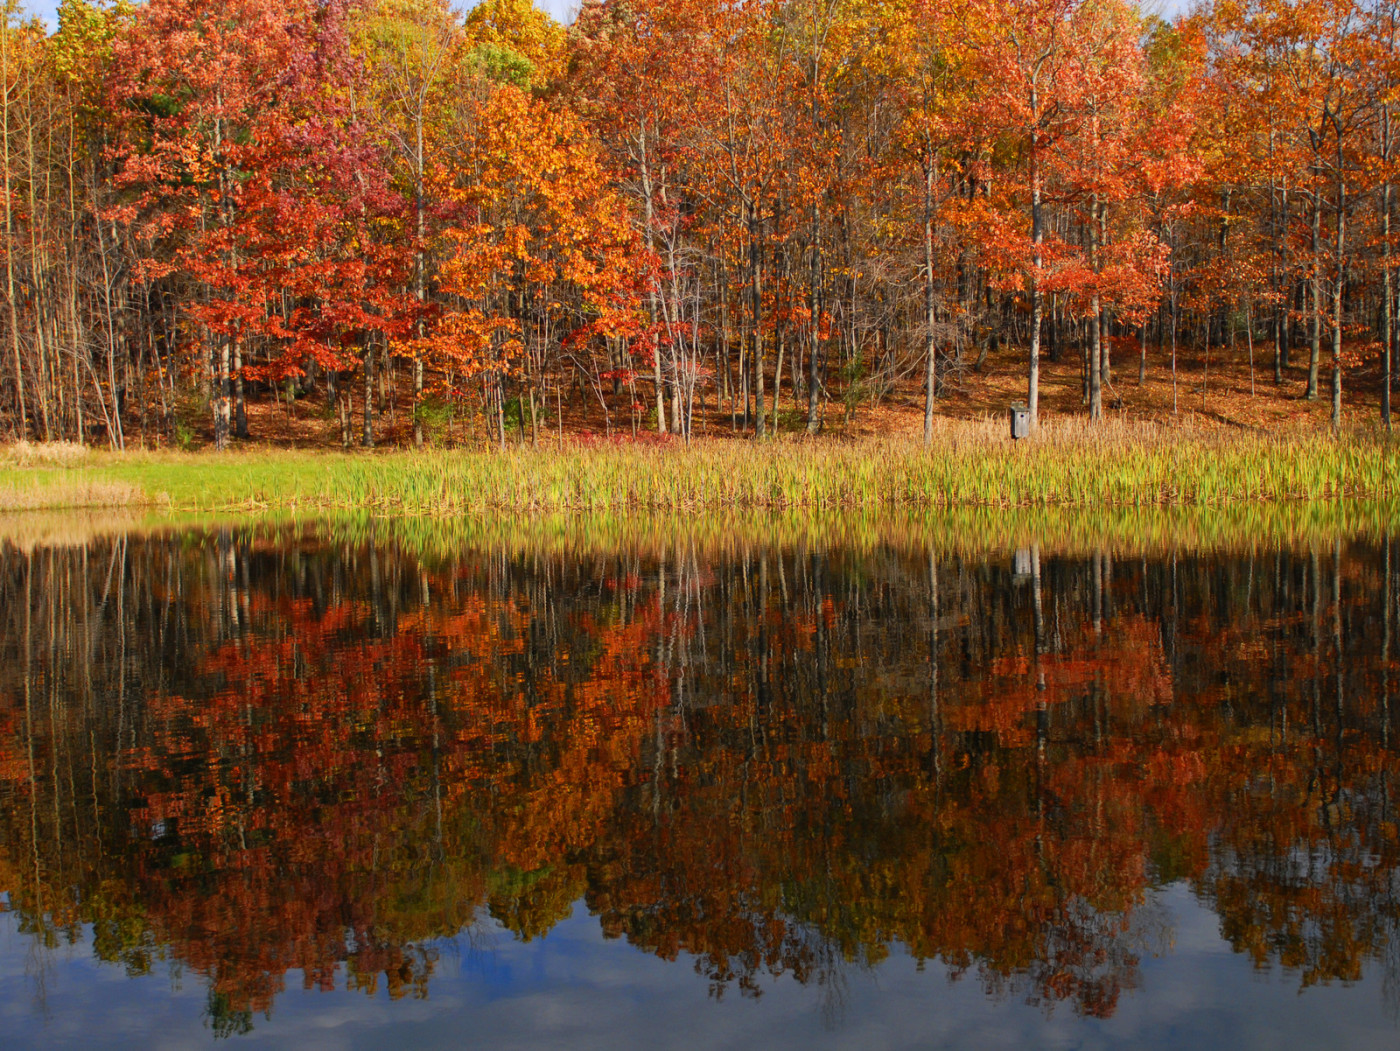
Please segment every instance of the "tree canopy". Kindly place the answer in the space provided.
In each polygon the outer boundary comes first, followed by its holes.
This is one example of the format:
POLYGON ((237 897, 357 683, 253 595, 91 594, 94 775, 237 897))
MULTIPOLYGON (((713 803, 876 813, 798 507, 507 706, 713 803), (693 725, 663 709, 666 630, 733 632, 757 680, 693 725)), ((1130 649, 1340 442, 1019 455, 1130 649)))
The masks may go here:
POLYGON ((1333 426, 1341 427, 1345 376, 1364 376, 1387 426, 1396 316, 1392 229, 1398 9, 1383 0, 1217 0, 1167 23, 1122 0, 891 2, 884 0, 588 0, 567 28, 523 0, 484 0, 462 15, 442 0, 152 0, 139 4, 63 0, 52 34, 8 0, 0 40, 5 279, 0 416, 10 434, 44 439, 177 441, 196 419, 210 421, 216 446, 248 434, 248 399, 323 397, 344 441, 371 444, 389 430, 423 443, 441 416, 479 420, 490 440, 538 439, 570 412, 615 428, 690 436, 698 406, 740 433, 822 429, 829 407, 923 387, 926 422, 979 371, 1022 364, 1034 420, 1041 357, 1079 356, 1086 415, 1099 419, 1130 354, 1139 373, 1175 367, 1178 345, 1210 360, 1259 352, 1279 395, 1332 399, 1333 426))

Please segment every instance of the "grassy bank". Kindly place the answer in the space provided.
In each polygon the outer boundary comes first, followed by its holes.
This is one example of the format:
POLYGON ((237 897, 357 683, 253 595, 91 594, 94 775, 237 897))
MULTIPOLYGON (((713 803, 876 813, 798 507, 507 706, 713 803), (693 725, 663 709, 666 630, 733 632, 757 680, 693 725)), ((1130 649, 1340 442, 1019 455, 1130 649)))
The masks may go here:
POLYGON ((436 451, 365 454, 237 451, 225 454, 76 454, 10 453, 0 465, 0 509, 19 510, 95 507, 152 507, 171 511, 266 510, 440 514, 807 509, 1059 508, 1224 507, 1244 502, 1286 502, 1346 499, 1380 502, 1400 499, 1400 466, 1393 443, 1376 436, 1309 434, 1289 437, 1108 424, 1094 430, 1078 423, 1048 424, 1036 438, 1014 444, 1005 437, 1001 421, 944 424, 931 450, 905 441, 700 441, 693 446, 577 443, 478 451, 436 451))

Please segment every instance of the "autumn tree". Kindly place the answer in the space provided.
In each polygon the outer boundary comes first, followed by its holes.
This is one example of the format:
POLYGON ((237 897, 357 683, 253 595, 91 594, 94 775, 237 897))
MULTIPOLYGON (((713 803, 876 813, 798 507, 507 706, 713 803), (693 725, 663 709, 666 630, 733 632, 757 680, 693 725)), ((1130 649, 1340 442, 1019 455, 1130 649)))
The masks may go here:
POLYGON ((608 184, 595 149, 580 126, 566 114, 549 109, 514 85, 483 79, 458 100, 453 118, 455 145, 432 169, 433 189, 451 217, 439 235, 444 257, 437 280, 446 302, 422 346, 460 383, 480 377, 491 395, 497 438, 504 444, 507 382, 517 380, 521 396, 516 408, 522 436, 528 419, 532 440, 537 441, 544 367, 566 354, 575 354, 598 338, 629 338, 635 334, 633 242, 625 210, 608 184))

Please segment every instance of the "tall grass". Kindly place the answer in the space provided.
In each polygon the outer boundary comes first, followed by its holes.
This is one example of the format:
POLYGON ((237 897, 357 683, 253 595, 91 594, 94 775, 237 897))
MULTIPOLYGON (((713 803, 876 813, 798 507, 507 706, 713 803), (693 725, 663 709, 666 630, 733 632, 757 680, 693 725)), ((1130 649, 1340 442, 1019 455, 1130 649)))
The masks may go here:
POLYGON ((5 479, 0 471, 0 513, 64 509, 116 508, 157 504, 146 490, 127 482, 88 477, 51 479, 42 477, 17 480, 5 479))
POLYGON ((69 466, 0 466, 0 505, 41 506, 89 506, 104 496, 192 511, 267 509, 450 515, 516 513, 785 509, 862 510, 966 508, 1038 508, 1093 509, 1171 506, 1220 508, 1243 502, 1400 499, 1400 466, 1392 443, 1376 437, 1282 436, 1179 431, 1144 425, 1046 425, 1035 438, 1013 444, 995 423, 944 423, 931 450, 908 441, 700 441, 693 445, 567 444, 493 451, 427 451, 365 455, 305 452, 92 455, 69 466))

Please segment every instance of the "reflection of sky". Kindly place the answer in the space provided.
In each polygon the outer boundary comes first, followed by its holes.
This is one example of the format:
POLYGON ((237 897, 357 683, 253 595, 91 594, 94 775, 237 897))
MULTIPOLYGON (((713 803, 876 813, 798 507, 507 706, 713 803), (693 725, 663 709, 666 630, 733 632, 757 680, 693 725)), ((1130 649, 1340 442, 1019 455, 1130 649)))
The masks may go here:
MULTIPOLYGON (((685 957, 670 964, 603 935, 582 904, 544 938, 525 945, 494 929, 473 947, 444 948, 425 1001, 301 990, 299 974, 291 974, 269 1020, 257 1015, 251 1036, 232 1039, 228 1047, 281 1046, 315 1049, 446 1046, 615 1048, 830 1047, 938 1047, 1019 1048, 1189 1047, 1195 1049, 1396 1048, 1400 1028, 1384 1014, 1379 973, 1369 972, 1359 985, 1312 988, 1299 995, 1297 977, 1277 970, 1260 974, 1219 940, 1217 919, 1179 885, 1161 895, 1172 931, 1172 951, 1142 961, 1140 989, 1124 993, 1112 1019, 1080 1019, 1064 1004, 1049 1012, 1012 998, 998 1003, 985 997, 973 974, 951 983, 944 968, 933 963, 922 973, 900 952, 868 973, 851 969, 837 992, 785 979, 763 979, 760 999, 743 999, 733 988, 717 1003, 685 957)), ((98 963, 84 943, 36 956, 30 938, 17 933, 13 914, 0 919, 0 1040, 24 1046, 183 1048, 212 1038, 200 1019, 205 1001, 203 981, 193 973, 174 978, 165 969, 133 981, 118 967, 98 963)))

